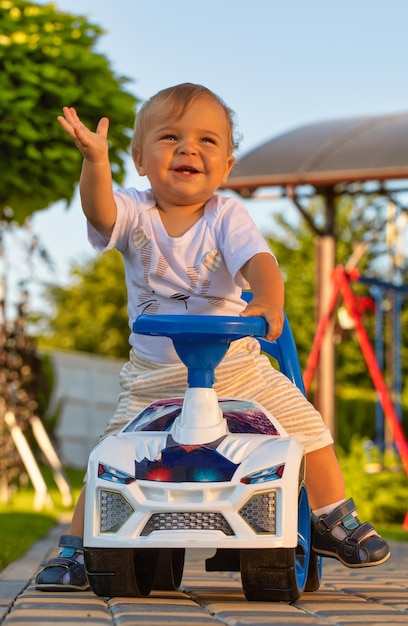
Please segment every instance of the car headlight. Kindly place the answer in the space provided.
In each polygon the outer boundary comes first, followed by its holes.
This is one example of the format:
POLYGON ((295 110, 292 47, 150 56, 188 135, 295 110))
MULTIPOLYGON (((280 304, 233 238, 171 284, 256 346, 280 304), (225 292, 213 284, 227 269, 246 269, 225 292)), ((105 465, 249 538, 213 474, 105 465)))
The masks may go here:
POLYGON ((279 480, 282 476, 284 472, 285 464, 278 465, 254 472, 245 476, 246 477, 241 478, 240 482, 246 484, 256 484, 274 480, 279 480))
POLYGON ((98 467, 98 477, 105 480, 121 484, 129 484, 135 481, 135 476, 132 476, 122 471, 105 464, 99 462, 98 467))

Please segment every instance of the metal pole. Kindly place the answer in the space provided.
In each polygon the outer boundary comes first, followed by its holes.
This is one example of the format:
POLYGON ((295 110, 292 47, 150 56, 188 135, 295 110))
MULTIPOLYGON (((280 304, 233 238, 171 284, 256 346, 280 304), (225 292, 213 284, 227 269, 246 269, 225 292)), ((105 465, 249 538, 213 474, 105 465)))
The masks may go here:
MULTIPOLYGON (((384 369, 384 349, 383 336, 384 332, 382 304, 384 291, 378 287, 373 287, 371 291, 375 301, 375 353, 377 362, 380 369, 382 372, 384 369)), ((375 409, 375 421, 376 437, 375 441, 376 445, 383 455, 385 445, 385 437, 384 414, 381 403, 378 397, 377 397, 375 409)))
MULTIPOLYGON (((335 438, 335 358, 334 329, 335 321, 334 316, 329 322, 322 344, 317 379, 317 385, 316 404, 327 426, 335 438)), ((319 292, 318 296, 319 310, 319 319, 324 315, 328 307, 332 290, 333 273, 335 266, 335 242, 334 231, 335 209, 335 197, 333 188, 327 188, 325 192, 326 206, 326 225, 325 234, 319 239, 319 253, 318 257, 319 269, 319 292)))

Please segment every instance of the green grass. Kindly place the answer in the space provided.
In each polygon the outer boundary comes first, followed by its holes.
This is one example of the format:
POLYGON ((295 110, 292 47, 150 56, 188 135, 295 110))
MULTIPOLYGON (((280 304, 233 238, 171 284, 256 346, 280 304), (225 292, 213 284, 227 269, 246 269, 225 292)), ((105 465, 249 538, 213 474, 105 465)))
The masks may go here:
MULTIPOLYGON (((38 512, 34 510, 34 491, 31 485, 16 491, 9 503, 0 503, 0 571, 8 564, 22 556, 30 547, 33 543, 44 537, 51 528, 57 524, 62 514, 69 515, 73 512, 73 507, 68 509, 62 505, 61 495, 54 483, 51 472, 46 468, 41 469, 47 484, 53 505, 38 512)), ((74 502, 76 502, 82 487, 84 471, 66 470, 67 478, 72 490, 74 502)))
POLYGON ((44 537, 51 528, 55 525, 57 520, 54 516, 45 514, 26 512, 20 512, 8 513, 1 511, 0 516, 1 535, 2 539, 0 549, 0 571, 9 563, 23 555, 31 546, 35 542, 44 537))

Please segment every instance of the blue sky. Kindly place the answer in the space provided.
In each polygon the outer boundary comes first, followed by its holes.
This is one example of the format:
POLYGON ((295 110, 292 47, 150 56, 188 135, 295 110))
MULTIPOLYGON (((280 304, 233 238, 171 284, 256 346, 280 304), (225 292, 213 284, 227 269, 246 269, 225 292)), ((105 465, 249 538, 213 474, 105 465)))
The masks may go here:
MULTIPOLYGON (((408 2, 404 0, 253 0, 206 0, 200 4, 176 0, 60 0, 56 3, 61 11, 84 16, 107 31, 98 42, 98 51, 107 56, 115 73, 133 79, 128 87, 141 101, 167 86, 186 81, 204 84, 219 94, 237 114, 239 131, 244 136, 238 157, 264 141, 296 127, 321 120, 370 114, 381 114, 408 111, 408 2)), ((77 196, 68 212, 60 203, 34 217, 34 228, 56 263, 56 274, 49 279, 65 282, 71 263, 84 261, 92 255, 86 239, 84 221, 77 196)), ((279 203, 253 202, 247 205, 251 214, 263 232, 271 233, 271 213, 283 206, 279 203)), ((146 187, 148 182, 137 177, 130 161, 126 185, 146 187)), ((109 115, 109 111, 101 110, 101 116, 109 115)))

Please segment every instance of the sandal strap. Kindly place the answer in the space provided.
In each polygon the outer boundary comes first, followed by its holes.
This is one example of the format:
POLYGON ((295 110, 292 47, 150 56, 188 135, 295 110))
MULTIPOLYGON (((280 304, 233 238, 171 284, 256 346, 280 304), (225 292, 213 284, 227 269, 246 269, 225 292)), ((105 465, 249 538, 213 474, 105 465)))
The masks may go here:
POLYGON ((60 538, 58 546, 63 548, 66 547, 74 548, 77 550, 83 550, 83 542, 82 538, 77 536, 71 535, 62 535, 60 538))
POLYGON ((65 557, 56 557, 45 561, 41 563, 42 567, 63 567, 72 571, 76 570, 78 565, 81 569, 84 566, 74 559, 69 558, 65 557))
POLYGON ((322 523, 329 531, 338 524, 348 515, 356 511, 354 500, 351 498, 345 502, 334 509, 334 511, 319 519, 319 523, 322 523))
POLYGON ((359 544, 365 540, 368 536, 374 536, 379 537, 378 533, 376 532, 374 527, 370 524, 368 522, 364 522, 359 525, 354 531, 352 531, 348 537, 348 541, 353 541, 359 544), (376 534, 373 534, 373 530, 374 532, 376 534))
POLYGON ((54 568, 62 568, 62 572, 61 572, 60 577, 62 580, 62 573, 65 570, 69 573, 70 577, 70 584, 76 584, 76 581, 82 581, 84 574, 84 565, 80 564, 76 560, 64 557, 55 557, 42 563, 43 571, 54 568))

